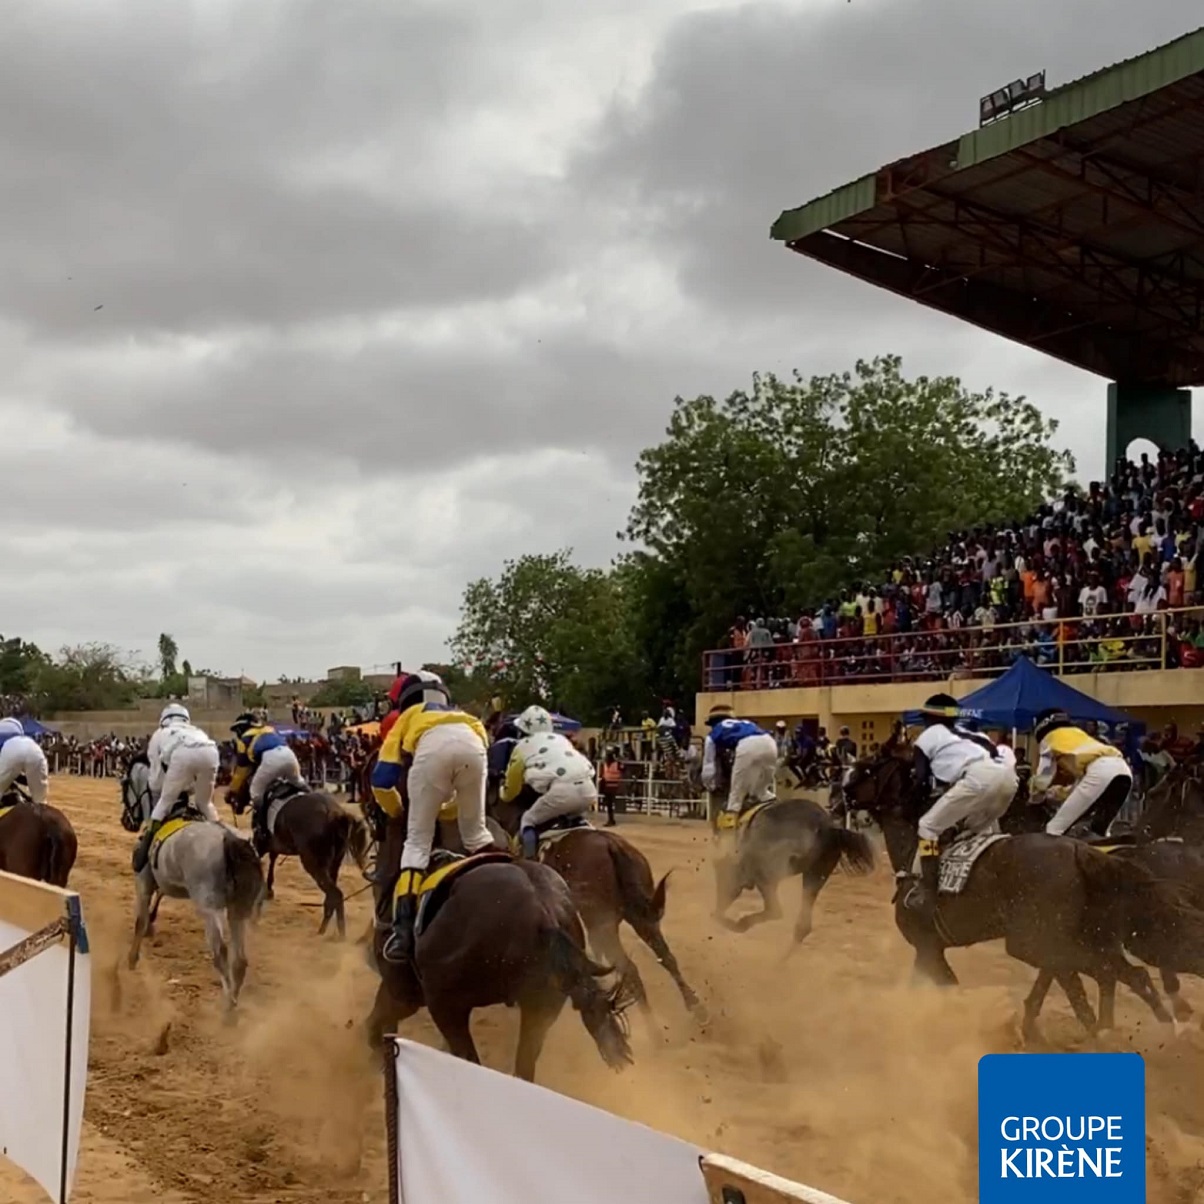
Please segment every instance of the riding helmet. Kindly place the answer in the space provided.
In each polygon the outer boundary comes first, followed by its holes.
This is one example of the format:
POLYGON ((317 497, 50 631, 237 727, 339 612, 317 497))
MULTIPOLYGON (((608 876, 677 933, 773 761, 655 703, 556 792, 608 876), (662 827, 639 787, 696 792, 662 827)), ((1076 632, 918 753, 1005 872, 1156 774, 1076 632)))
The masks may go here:
POLYGON ((1053 731, 1063 727, 1071 726, 1073 721, 1067 712, 1060 708, 1047 708, 1037 715, 1034 727, 1034 738, 1039 742, 1053 731))
POLYGON ((940 693, 932 696, 926 701, 921 709, 921 713, 927 726, 936 723, 950 723, 958 718, 959 705, 956 699, 947 693, 940 693))
POLYGON ((550 714, 544 707, 537 705, 530 705, 514 721, 514 725, 523 735, 530 736, 539 733, 546 733, 554 730, 554 723, 550 714))
POLYGON ((711 709, 705 722, 708 727, 713 726, 717 723, 727 719, 734 718, 733 710, 731 706, 724 704, 716 704, 711 709))
POLYGON ((435 704, 450 704, 450 695, 442 679, 435 673, 425 670, 420 670, 406 676, 398 692, 397 709, 403 711, 414 705, 435 704))
POLYGON ((164 707, 161 713, 159 723, 160 727, 165 727, 174 722, 191 723, 189 710, 181 704, 173 702, 164 707))
POLYGON ((253 713, 248 711, 241 714, 235 719, 231 726, 230 730, 237 735, 240 735, 249 728, 256 726, 257 720, 253 713))

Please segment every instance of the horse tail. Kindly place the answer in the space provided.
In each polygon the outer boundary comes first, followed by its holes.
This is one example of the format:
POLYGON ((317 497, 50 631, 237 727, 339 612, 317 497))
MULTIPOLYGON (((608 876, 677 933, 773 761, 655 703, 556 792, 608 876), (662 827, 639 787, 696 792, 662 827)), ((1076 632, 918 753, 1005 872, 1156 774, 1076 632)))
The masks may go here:
POLYGON ((45 832, 40 869, 40 880, 61 888, 65 888, 76 857, 78 846, 74 831, 64 815, 61 822, 58 815, 47 814, 45 832))
POLYGON ((867 874, 873 870, 875 865, 875 857, 872 843, 866 835, 838 824, 833 824, 822 829, 819 836, 821 851, 836 851, 840 858, 853 874, 862 875, 867 874))
POLYGON ((594 1041, 603 1060, 611 1069, 621 1070, 633 1060, 625 1011, 633 1000, 623 981, 608 991, 599 985, 597 979, 611 972, 607 969, 592 962, 581 947, 560 927, 546 928, 541 934, 548 969, 558 989, 568 997, 594 1041))
POLYGON ((607 833, 610 857, 615 872, 624 916, 631 922, 660 923, 665 913, 668 872, 655 885, 650 867, 642 854, 623 838, 607 833))
POLYGON ((366 862, 368 850, 368 830, 365 821, 360 820, 347 812, 342 811, 343 857, 350 852, 361 872, 367 872, 366 862))
POLYGON ((245 920, 250 918, 258 904, 264 888, 264 879, 260 859, 251 843, 229 831, 224 831, 224 851, 227 907, 231 920, 245 920))

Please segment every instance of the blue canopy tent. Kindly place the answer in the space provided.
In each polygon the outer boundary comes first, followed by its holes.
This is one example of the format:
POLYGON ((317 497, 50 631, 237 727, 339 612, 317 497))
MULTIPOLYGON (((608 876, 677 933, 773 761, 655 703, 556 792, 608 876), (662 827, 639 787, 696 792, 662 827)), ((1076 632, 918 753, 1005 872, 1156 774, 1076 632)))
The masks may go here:
MULTIPOLYGON (((1124 727, 1131 737, 1140 735, 1146 727, 1142 722, 1112 708, 1073 688, 1049 671, 1039 667, 1026 657, 1021 657, 1001 676, 959 701, 959 718, 979 728, 1031 731, 1037 715, 1049 708, 1060 708, 1078 722, 1093 722, 1112 730, 1124 727)), ((909 725, 923 722, 920 711, 905 712, 904 719, 909 725)))
POLYGON ((46 735, 51 734, 56 730, 29 716, 22 716, 20 719, 26 736, 37 738, 46 735))

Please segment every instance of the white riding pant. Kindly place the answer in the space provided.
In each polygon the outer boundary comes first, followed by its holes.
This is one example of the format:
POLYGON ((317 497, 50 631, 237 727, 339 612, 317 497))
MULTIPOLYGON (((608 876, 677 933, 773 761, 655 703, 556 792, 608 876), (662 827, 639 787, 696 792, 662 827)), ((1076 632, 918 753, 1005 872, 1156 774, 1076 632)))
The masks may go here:
POLYGON ((161 822, 166 819, 182 793, 191 793, 194 806, 212 822, 221 822, 212 800, 219 766, 219 752, 215 743, 188 746, 179 744, 172 752, 158 797, 151 814, 151 820, 161 822))
POLYGON ((30 737, 17 737, 7 741, 0 750, 0 794, 7 792, 23 774, 26 778, 28 793, 32 801, 39 804, 46 803, 48 792, 48 765, 46 757, 39 745, 30 737))
POLYGON ((967 833, 975 834, 987 832, 1008 809, 1018 789, 1016 772, 1007 762, 984 761, 972 763, 919 820, 918 833, 921 840, 936 841, 949 829, 958 828, 967 833))
POLYGON ((407 778, 407 833, 399 868, 424 871, 429 862, 440 810, 454 799, 457 807, 459 833, 466 851, 471 854, 490 846, 494 843, 485 822, 486 804, 487 753, 483 744, 470 727, 462 723, 448 723, 430 729, 420 737, 407 778))
POLYGON ((1101 756, 1088 765, 1079 781, 1071 791, 1047 825, 1045 831, 1052 835, 1064 835, 1071 827, 1085 816, 1116 778, 1123 776, 1131 780, 1131 772, 1123 757, 1101 756))
POLYGON ((570 815, 587 813, 597 800, 596 784, 590 779, 571 780, 556 780, 521 817, 521 828, 534 827, 552 820, 570 815))
POLYGON ((777 765, 777 749, 775 740, 770 734, 765 733, 744 738, 736 747, 733 759, 730 788, 725 810, 729 812, 739 812, 747 798, 757 803, 774 801, 775 797, 775 784, 777 765))
POLYGON ((259 806, 269 786, 276 781, 285 780, 303 787, 307 784, 301 773, 299 762, 291 748, 283 745, 264 752, 250 783, 249 792, 250 801, 253 807, 259 806))

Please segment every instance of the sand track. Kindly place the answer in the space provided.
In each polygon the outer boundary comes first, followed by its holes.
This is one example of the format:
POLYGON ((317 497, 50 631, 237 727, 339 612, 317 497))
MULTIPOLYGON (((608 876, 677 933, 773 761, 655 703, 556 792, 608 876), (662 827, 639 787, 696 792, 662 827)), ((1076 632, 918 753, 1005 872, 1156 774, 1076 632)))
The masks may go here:
MULTIPOLYGON (((910 987, 910 957, 891 922, 889 876, 835 877, 820 898, 814 933, 801 950, 784 962, 798 886, 783 889, 787 920, 739 936, 713 925, 706 839, 696 824, 631 822, 623 829, 648 855, 658 875, 671 868, 666 936, 714 1015, 705 1032, 693 1027, 670 980, 627 930, 658 1013, 656 1033, 633 1017, 637 1065, 621 1077, 607 1071, 571 1011, 556 1024, 539 1068, 544 1085, 825 1189, 858 1204, 909 1204, 925 1198, 967 1204, 976 1199, 974 1148, 976 1061, 982 1053, 1017 1049, 1016 1011, 1033 976, 992 946, 952 954, 963 988, 949 994, 910 987)), ((78 1195, 79 1204, 191 1204, 198 1201, 382 1204, 385 1199, 380 1075, 362 1046, 360 1026, 376 986, 358 948, 316 937, 319 895, 294 861, 279 868, 276 898, 251 936, 248 984, 237 1025, 225 1025, 199 922, 186 902, 167 901, 136 973, 121 966, 131 924, 130 836, 119 827, 116 783, 56 777, 52 795, 78 828, 81 850, 72 885, 82 893, 94 949, 94 1015, 87 1119, 78 1195)), ((1136 1048, 1146 1055, 1150 1090, 1150 1204, 1204 1202, 1204 1038, 1198 1030, 1168 1041, 1133 1000, 1122 997, 1113 1048, 1136 1048)), ((517 1018, 502 1010, 481 1017, 475 1027, 486 1063, 511 1068, 517 1018)), ((1051 1000, 1046 1036, 1060 1049, 1082 1045, 1061 997, 1051 1000)), ((0 1196, 24 1204, 43 1198, 0 1162, 0 1196)), ((350 930, 362 932, 371 907, 366 894, 348 903, 350 930)), ((419 1040, 435 1040, 425 1019, 404 1029, 419 1040)), ((1189 979, 1186 997, 1204 1008, 1204 989, 1189 979)), ((359 876, 349 867, 343 885, 354 890, 359 876)))

